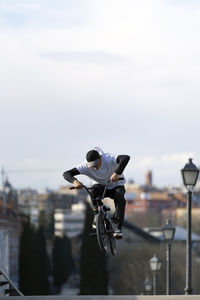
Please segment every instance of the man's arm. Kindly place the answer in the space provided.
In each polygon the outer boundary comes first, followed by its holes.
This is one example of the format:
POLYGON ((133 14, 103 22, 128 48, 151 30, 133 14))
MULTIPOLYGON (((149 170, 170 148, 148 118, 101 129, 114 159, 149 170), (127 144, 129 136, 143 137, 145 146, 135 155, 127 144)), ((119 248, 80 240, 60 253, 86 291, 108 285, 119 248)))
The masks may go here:
POLYGON ((117 182, 119 178, 119 174, 120 176, 123 172, 130 159, 130 156, 126 155, 121 155, 117 156, 117 157, 116 161, 118 165, 111 177, 110 180, 113 182, 117 182))
POLYGON ((71 169, 63 173, 63 177, 66 178, 64 179, 71 183, 73 183, 75 188, 80 189, 82 188, 82 183, 77 180, 74 176, 79 175, 80 173, 77 168, 72 168, 74 169, 71 169))
POLYGON ((77 168, 72 168, 74 169, 71 169, 63 173, 63 175, 64 179, 71 183, 72 183, 76 180, 78 180, 73 176, 79 175, 80 173, 77 168))
POLYGON ((130 159, 130 156, 126 155, 118 155, 116 161, 118 164, 117 168, 115 169, 115 173, 119 175, 121 175, 123 172, 130 159))

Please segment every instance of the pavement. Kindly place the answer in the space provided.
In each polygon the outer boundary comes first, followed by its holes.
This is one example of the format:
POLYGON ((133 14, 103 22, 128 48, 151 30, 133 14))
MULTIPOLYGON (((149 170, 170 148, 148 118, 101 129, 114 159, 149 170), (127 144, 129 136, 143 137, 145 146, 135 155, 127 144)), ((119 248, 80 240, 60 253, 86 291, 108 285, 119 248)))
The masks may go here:
POLYGON ((78 295, 74 296, 75 295, 56 296, 52 296, 49 295, 47 296, 6 296, 0 297, 0 300, 9 300, 7 299, 16 300, 48 300, 46 299, 57 300, 155 300, 153 299, 160 300, 200 300, 200 295, 172 295, 168 296, 164 295, 158 295, 156 296, 152 295, 150 296, 146 295, 146 296, 142 295, 136 296, 138 295, 120 295, 104 296, 94 295, 82 296, 78 295))

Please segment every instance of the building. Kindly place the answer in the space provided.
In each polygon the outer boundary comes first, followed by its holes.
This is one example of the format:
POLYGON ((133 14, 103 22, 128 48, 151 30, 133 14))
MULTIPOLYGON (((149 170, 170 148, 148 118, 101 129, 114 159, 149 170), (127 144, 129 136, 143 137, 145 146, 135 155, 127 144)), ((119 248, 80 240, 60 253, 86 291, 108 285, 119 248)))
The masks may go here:
POLYGON ((85 202, 87 197, 87 193, 84 189, 78 190, 70 190, 69 187, 64 186, 59 188, 58 193, 58 197, 63 198, 64 200, 65 206, 60 205, 63 203, 57 201, 54 212, 54 229, 55 235, 61 236, 66 235, 70 238, 73 238, 77 236, 82 232, 84 224, 85 214, 85 202), (66 203, 69 205, 66 207, 66 203))
MULTIPOLYGON (((9 274, 9 239, 8 241, 9 237, 8 230, 1 229, 0 232, 0 270, 2 270, 7 274, 9 274)), ((1 287, 0 288, 0 296, 4 296, 5 294, 5 289, 9 287, 8 286, 8 285, 1 287)))
POLYGON ((7 177, 4 183, 1 191, 0 192, 0 251, 0 267, 14 283, 18 286, 19 261, 19 244, 20 234, 21 230, 19 213, 18 206, 18 199, 16 190, 12 186, 9 182, 7 177))
POLYGON ((62 236, 61 237, 65 235, 69 237, 69 238, 73 238, 77 236, 82 232, 84 224, 85 214, 85 206, 83 202, 81 202, 76 204, 72 204, 71 209, 72 210, 60 209, 55 209, 54 216, 54 228, 55 235, 60 236, 62 236))
POLYGON ((36 227, 38 226, 41 213, 44 213, 44 218, 49 218, 53 213, 54 219, 55 235, 61 236, 65 234, 71 237, 75 236, 81 232, 83 226, 84 216, 84 204, 86 197, 86 192, 82 190, 81 191, 75 190, 71 190, 65 186, 59 188, 58 191, 53 191, 39 192, 34 190, 28 189, 20 190, 18 194, 20 205, 20 211, 26 215, 30 216, 30 220, 32 224, 36 227))
POLYGON ((36 190, 30 189, 20 189, 22 190, 18 190, 18 195, 19 207, 20 213, 27 215, 25 216, 30 216, 30 221, 33 225, 37 226, 38 222, 38 214, 39 216, 38 209, 38 193, 36 190))
MULTIPOLYGON (((186 198, 185 193, 183 193, 181 189, 171 189, 167 188, 163 189, 159 189, 153 186, 152 177, 152 172, 148 171, 145 175, 145 185, 140 186, 133 183, 126 185, 126 192, 125 197, 127 202, 126 209, 126 213, 127 215, 138 212, 142 213, 146 213, 150 211, 152 212, 159 213, 166 209, 171 209, 179 207, 184 207, 186 204, 186 198)), ((200 201, 200 195, 198 198, 196 195, 196 201, 200 201)))
POLYGON ((48 191, 50 190, 40 192, 30 189, 23 189, 18 191, 18 195, 20 212, 30 217, 30 221, 36 228, 38 225, 41 212, 44 212, 46 217, 47 217, 54 213, 55 210, 60 209, 66 211, 71 211, 72 204, 78 203, 83 198, 82 193, 78 193, 77 191, 71 191, 65 187, 66 188, 61 188, 57 191, 48 191))

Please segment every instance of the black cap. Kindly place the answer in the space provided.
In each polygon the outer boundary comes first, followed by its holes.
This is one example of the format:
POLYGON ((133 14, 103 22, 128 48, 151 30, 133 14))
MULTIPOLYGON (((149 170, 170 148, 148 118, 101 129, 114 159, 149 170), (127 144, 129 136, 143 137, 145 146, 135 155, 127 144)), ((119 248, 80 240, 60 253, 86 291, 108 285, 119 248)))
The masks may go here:
POLYGON ((86 155, 86 159, 88 163, 88 167, 91 167, 97 164, 97 161, 100 157, 99 153, 95 150, 90 150, 86 155))

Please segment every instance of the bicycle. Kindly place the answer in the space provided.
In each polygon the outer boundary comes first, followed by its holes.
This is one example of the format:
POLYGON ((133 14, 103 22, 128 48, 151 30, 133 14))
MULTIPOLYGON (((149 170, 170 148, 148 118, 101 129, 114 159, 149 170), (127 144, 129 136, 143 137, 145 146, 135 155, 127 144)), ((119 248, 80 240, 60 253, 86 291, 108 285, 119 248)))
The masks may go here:
MULTIPOLYGON (((112 222, 108 217, 107 215, 107 211, 111 211, 109 207, 105 207, 105 205, 102 205, 102 201, 104 198, 109 182, 110 184, 110 179, 105 186, 104 189, 103 193, 101 198, 97 199, 97 213, 95 217, 96 225, 96 234, 91 233, 90 236, 95 235, 97 235, 97 238, 100 249, 101 250, 103 254, 107 255, 109 253, 109 249, 111 250, 110 251, 113 256, 117 254, 116 247, 116 239, 114 235, 114 231, 113 227, 112 222)), ((90 190, 93 188, 89 188, 84 185, 83 186, 90 196, 91 198, 91 195, 90 190)), ((71 187, 70 190, 75 189, 75 187, 71 187)), ((125 178, 119 178, 119 180, 123 180, 125 178)))

